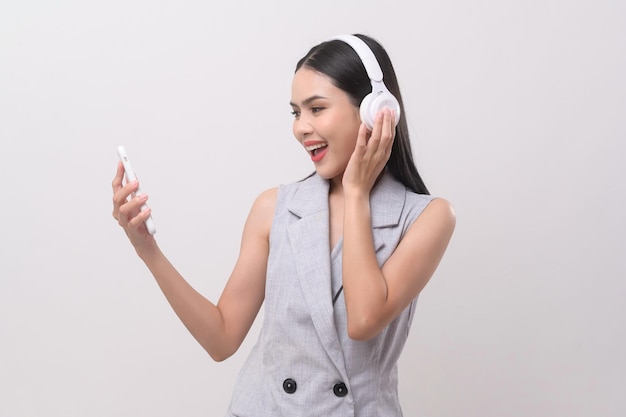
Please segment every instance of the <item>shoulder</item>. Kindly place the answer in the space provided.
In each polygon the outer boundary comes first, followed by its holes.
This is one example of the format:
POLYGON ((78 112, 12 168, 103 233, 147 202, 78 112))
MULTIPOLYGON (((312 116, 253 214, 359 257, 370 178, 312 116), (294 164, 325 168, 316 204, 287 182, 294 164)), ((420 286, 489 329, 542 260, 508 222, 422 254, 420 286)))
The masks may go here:
POLYGON ((314 172, 306 177, 299 180, 284 184, 282 184, 277 188, 279 193, 279 197, 283 197, 283 195, 290 195, 296 193, 299 189, 304 187, 306 189, 318 185, 324 181, 314 172))
POLYGON ((252 207, 252 211, 261 213, 264 215, 272 215, 275 209, 278 198, 279 191, 279 187, 274 187, 263 191, 256 197, 252 207))
POLYGON ((263 191, 256 197, 251 208, 249 215, 248 214, 247 226, 264 234, 268 234, 272 224, 274 212, 275 211, 279 188, 275 187, 263 191))
MULTIPOLYGON (((395 251, 399 255, 394 255, 400 263, 407 262, 405 266, 410 269, 417 258, 422 260, 414 271, 420 270, 419 274, 430 277, 435 270, 445 251, 454 232, 456 221, 455 211, 451 203, 444 199, 426 196, 427 204, 412 224, 408 225, 408 228, 395 251)), ((410 272, 405 275, 410 276, 410 272)))
POLYGON ((436 229, 445 236, 450 236, 454 230, 456 225, 456 213, 452 204, 446 199, 438 197, 422 196, 422 199, 426 204, 418 218, 416 219, 415 224, 418 228, 422 228, 426 227, 430 229, 436 229))
POLYGON ((443 222, 449 223, 456 224, 456 213, 452 204, 447 200, 443 198, 437 197, 432 199, 432 200, 426 208, 433 212, 433 216, 440 218, 443 222))
POLYGON ((277 199, 278 195, 279 187, 274 187, 269 189, 262 191, 256 198, 253 204, 253 208, 257 208, 259 210, 265 210, 272 209, 276 204, 277 199))
POLYGON ((270 188, 263 191, 256 197, 251 210, 256 215, 272 218, 277 206, 287 200, 291 199, 296 192, 304 185, 312 181, 312 175, 303 180, 286 184, 282 184, 276 187, 270 188))

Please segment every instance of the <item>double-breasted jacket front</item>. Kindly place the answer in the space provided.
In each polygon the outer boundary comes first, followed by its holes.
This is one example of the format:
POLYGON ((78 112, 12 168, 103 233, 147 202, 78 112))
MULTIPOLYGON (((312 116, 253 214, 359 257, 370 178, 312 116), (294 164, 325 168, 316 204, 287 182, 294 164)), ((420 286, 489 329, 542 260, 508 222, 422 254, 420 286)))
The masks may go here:
MULTIPOLYGON (((356 341, 348 338, 345 305, 341 288, 341 242, 331 250, 329 242, 328 182, 315 174, 303 181, 280 187, 271 232, 265 295, 263 323, 258 340, 237 379, 227 416, 239 417, 374 416, 394 417, 402 415, 397 393, 397 360, 404 346, 415 309, 416 299, 376 337, 367 341, 356 341)), ((386 172, 371 192, 370 199, 373 238, 378 262, 381 267, 393 252, 403 235, 431 200, 430 196, 413 193, 386 172)))

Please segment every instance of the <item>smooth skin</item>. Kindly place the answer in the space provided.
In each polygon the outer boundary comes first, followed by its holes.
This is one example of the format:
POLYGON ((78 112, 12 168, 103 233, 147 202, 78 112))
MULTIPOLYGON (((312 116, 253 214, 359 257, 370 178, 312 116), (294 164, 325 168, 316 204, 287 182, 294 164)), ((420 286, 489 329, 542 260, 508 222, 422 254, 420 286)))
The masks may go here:
MULTIPOLYGON (((444 253, 455 226, 455 216, 451 205, 443 199, 434 199, 409 229, 393 254, 381 268, 376 261, 372 236, 369 196, 389 157, 395 133, 394 115, 388 110, 381 111, 371 132, 360 122, 358 108, 352 104, 346 93, 333 85, 328 77, 306 68, 300 68, 293 77, 291 104, 294 115, 293 134, 304 146, 311 141, 327 145, 326 154, 315 165, 317 173, 330 181, 330 246, 334 246, 343 235, 343 283, 348 316, 348 333, 352 339, 367 340, 379 334, 422 290, 434 272, 444 253)), ((137 181, 123 185, 124 170, 120 162, 113 180, 113 216, 124 230, 139 256, 150 270, 173 309, 190 332, 215 361, 220 361, 229 357, 239 348, 259 311, 264 299, 270 232, 277 199, 277 188, 268 189, 257 197, 247 218, 242 237, 239 256, 218 302, 214 304, 190 286, 163 254, 153 236, 147 232, 144 222, 152 211, 139 209, 147 201, 148 195, 130 197, 138 187, 137 181)))

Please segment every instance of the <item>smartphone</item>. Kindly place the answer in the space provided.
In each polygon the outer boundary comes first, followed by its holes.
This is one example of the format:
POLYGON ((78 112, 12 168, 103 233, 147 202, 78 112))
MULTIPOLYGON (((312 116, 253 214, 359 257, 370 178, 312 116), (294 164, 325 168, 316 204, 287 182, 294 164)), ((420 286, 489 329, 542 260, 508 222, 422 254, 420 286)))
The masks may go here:
MULTIPOLYGON (((126 183, 133 181, 137 179, 134 171, 125 149, 124 146, 119 146, 117 149, 117 153, 124 167, 126 179, 126 183)), ((156 229, 151 215, 145 222, 146 227, 149 233, 153 236, 156 232, 156 229)), ((142 195, 141 190, 138 188, 136 192, 132 194, 133 198, 136 195, 142 195)), ((145 204, 141 207, 141 211, 145 210, 149 207, 145 204)))

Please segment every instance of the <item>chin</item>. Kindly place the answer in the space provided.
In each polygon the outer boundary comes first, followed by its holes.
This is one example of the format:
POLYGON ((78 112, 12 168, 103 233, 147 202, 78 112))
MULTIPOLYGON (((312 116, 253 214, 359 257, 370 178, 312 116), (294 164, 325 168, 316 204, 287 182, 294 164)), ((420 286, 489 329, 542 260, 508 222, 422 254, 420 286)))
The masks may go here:
POLYGON ((326 169, 323 167, 316 167, 316 171, 317 175, 326 180, 332 180, 337 178, 341 178, 343 171, 334 170, 326 169))

